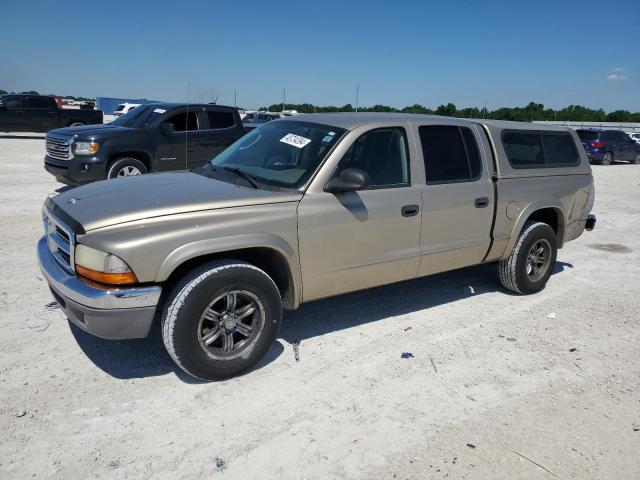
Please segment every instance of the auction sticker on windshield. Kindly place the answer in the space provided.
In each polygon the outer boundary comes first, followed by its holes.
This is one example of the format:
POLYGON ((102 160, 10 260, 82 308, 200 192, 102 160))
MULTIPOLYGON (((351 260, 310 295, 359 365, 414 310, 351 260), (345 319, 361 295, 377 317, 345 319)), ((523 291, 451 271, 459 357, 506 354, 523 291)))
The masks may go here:
POLYGON ((281 142, 291 145, 298 148, 302 148, 306 146, 312 140, 310 139, 290 133, 280 139, 280 143, 281 142))

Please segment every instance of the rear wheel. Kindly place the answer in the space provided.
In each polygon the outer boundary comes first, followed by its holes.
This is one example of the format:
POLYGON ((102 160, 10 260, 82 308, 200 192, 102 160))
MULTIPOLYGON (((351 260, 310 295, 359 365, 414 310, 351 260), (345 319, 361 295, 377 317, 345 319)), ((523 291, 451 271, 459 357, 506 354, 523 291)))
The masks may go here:
POLYGON ((634 159, 632 161, 633 164, 640 165, 640 153, 636 153, 634 159))
POLYGON ((168 352, 176 364, 187 373, 200 379, 211 380, 234 376, 251 368, 263 358, 274 342, 282 321, 282 305, 279 291, 272 279, 262 270, 250 264, 238 261, 215 261, 207 264, 191 272, 175 287, 168 299, 162 319, 162 337, 168 352))
POLYGON ((527 222, 522 231, 510 256, 506 259, 499 262, 499 268, 500 280, 504 287, 517 293, 524 294, 536 293, 543 290, 551 274, 556 261, 557 253, 556 236, 554 231, 548 224, 540 222, 527 222))
POLYGON ((603 156, 602 160, 601 161, 601 165, 606 166, 610 165, 613 161, 613 154, 610 152, 606 152, 603 156))
POLYGON ((148 171, 145 165, 138 159, 130 157, 122 157, 115 160, 109 165, 107 172, 107 178, 112 179, 121 177, 141 175, 147 173, 148 171))

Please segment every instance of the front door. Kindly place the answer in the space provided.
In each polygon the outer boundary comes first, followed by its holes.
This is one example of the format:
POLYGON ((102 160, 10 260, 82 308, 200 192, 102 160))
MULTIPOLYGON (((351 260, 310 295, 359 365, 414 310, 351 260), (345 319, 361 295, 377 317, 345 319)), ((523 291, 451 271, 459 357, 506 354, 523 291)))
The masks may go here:
POLYGON ((171 133, 166 133, 157 129, 156 133, 157 137, 157 142, 156 157, 159 171, 186 170, 189 168, 189 158, 198 155, 198 116, 195 111, 185 109, 180 111, 163 121, 163 123, 169 123, 174 125, 175 131, 171 133))
POLYGON ((26 131, 27 125, 23 108, 22 107, 22 97, 18 95, 9 95, 2 98, 2 105, 0 109, 0 131, 5 132, 21 132, 26 131))
POLYGON ((409 151, 406 131, 402 128, 379 128, 365 133, 354 142, 341 160, 333 176, 337 176, 344 168, 355 168, 366 172, 370 178, 370 187, 360 191, 336 194, 321 192, 305 194, 298 207, 299 239, 304 301, 311 300, 415 277, 419 261, 419 251, 421 188, 411 184, 409 151))
POLYGON ((450 125, 424 125, 418 127, 424 162, 426 183, 423 188, 422 197, 423 207, 422 212, 421 243, 422 257, 418 275, 426 275, 465 266, 481 263, 489 248, 494 205, 494 198, 491 175, 486 162, 482 161, 478 145, 482 145, 477 127, 450 125))

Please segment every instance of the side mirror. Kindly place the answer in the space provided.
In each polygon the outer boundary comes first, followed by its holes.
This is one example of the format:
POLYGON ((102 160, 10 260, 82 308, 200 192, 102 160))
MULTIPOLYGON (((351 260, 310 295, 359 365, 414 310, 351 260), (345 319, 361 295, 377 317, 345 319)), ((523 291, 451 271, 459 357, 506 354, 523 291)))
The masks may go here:
POLYGON ((370 184, 370 179, 368 174, 362 170, 349 168, 341 171, 340 175, 331 179, 324 187, 325 192, 337 194, 337 193, 350 192, 366 189, 370 184))
POLYGON ((160 123, 159 128, 160 132, 164 134, 174 134, 176 131, 175 125, 172 123, 160 123))

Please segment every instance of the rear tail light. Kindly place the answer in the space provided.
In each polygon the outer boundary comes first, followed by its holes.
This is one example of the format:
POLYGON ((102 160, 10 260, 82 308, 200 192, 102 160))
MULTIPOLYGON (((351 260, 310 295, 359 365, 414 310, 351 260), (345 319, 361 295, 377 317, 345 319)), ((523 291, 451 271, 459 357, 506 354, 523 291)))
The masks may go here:
POLYGON ((597 149, 604 148, 605 144, 604 142, 598 141, 594 141, 590 143, 592 147, 597 149))

